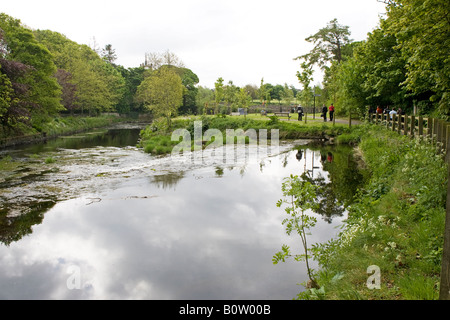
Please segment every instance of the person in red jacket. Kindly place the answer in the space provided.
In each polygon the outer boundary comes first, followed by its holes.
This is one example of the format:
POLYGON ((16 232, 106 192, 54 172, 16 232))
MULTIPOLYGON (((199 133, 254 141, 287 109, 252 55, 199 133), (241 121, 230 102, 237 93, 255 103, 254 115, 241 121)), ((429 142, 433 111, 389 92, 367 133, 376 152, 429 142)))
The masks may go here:
POLYGON ((329 108, 329 111, 330 121, 333 121, 333 118, 335 109, 333 104, 331 104, 329 108))

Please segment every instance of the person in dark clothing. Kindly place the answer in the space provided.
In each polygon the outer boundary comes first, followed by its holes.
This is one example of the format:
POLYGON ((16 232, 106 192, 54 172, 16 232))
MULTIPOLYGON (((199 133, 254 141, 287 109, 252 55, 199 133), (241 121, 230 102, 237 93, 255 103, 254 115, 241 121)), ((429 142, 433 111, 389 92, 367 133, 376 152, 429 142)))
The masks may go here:
POLYGON ((298 117, 298 121, 301 121, 302 120, 303 112, 303 108, 299 105, 297 109, 298 117))
POLYGON ((324 104, 322 110, 322 115, 321 115, 323 118, 325 123, 327 120, 327 115, 328 109, 324 104))

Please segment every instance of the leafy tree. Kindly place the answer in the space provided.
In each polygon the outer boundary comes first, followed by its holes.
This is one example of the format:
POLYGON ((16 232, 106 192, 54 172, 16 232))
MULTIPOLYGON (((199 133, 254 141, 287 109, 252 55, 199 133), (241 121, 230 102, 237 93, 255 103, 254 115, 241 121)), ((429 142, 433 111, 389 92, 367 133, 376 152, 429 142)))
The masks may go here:
POLYGON ((120 103, 125 92, 125 81, 119 71, 110 63, 101 58, 98 54, 86 45, 80 45, 59 33, 47 30, 38 30, 34 32, 39 42, 43 44, 52 52, 56 66, 60 69, 67 71, 71 74, 70 83, 75 86, 76 108, 82 112, 88 110, 89 114, 96 114, 103 111, 112 111, 120 103))
POLYGON ((282 93, 281 91, 281 95, 282 99, 288 104, 291 104, 294 98, 294 94, 291 88, 288 87, 287 83, 285 83, 283 89, 282 93))
POLYGON ((202 114, 206 113, 206 109, 207 110, 210 104, 211 106, 214 102, 214 91, 211 89, 205 87, 199 86, 198 89, 198 93, 196 96, 197 113, 202 114))
POLYGON ((138 87, 144 79, 144 73, 145 69, 143 67, 129 68, 127 69, 120 65, 116 65, 115 68, 120 73, 124 80, 124 91, 122 96, 116 107, 117 112, 122 113, 128 113, 134 111, 140 111, 143 109, 142 105, 135 100, 135 95, 138 87))
MULTIPOLYGON (((238 107, 238 108, 242 108, 247 111, 250 104, 251 102, 251 98, 248 94, 245 88, 241 88, 235 93, 236 97, 236 103, 238 107)), ((244 113, 244 114, 245 119, 246 117, 247 112, 244 113)))
POLYGON ((283 95, 284 87, 281 85, 278 84, 274 86, 273 87, 271 91, 271 98, 279 101, 280 104, 283 97, 283 95))
POLYGON ((111 64, 113 64, 117 60, 117 56, 114 49, 113 49, 111 44, 107 44, 104 49, 102 49, 102 59, 111 64))
POLYGON ((217 114, 218 110, 218 106, 223 99, 224 97, 224 84, 223 86, 224 79, 221 77, 219 77, 215 83, 215 92, 214 90, 215 98, 215 111, 217 114))
POLYGON ((17 121, 29 123, 32 119, 31 124, 37 126, 49 116, 55 114, 63 108, 60 102, 61 89, 53 75, 57 71, 52 56, 45 46, 41 45, 35 38, 31 30, 23 27, 20 21, 2 13, 0 17, 1 71, 2 92, 6 95, 2 100, 2 125, 13 126, 17 121))
POLYGON ((142 82, 137 89, 136 96, 137 100, 143 103, 146 108, 154 112, 155 115, 165 117, 167 121, 167 126, 171 128, 171 118, 182 104, 183 92, 183 87, 181 79, 175 71, 167 66, 163 66, 157 70, 152 71, 142 82))
MULTIPOLYGON (((291 175, 283 180, 282 186, 283 198, 277 202, 277 207, 281 207, 283 204, 287 204, 285 211, 288 217, 284 219, 282 223, 285 227, 286 233, 290 236, 294 231, 300 236, 304 251, 304 254, 294 256, 296 261, 305 261, 307 269, 308 276, 310 280, 310 286, 314 288, 319 288, 314 278, 313 271, 309 264, 310 255, 308 251, 307 232, 317 223, 317 219, 313 216, 307 213, 311 210, 315 210, 319 207, 316 202, 318 187, 310 182, 297 176, 291 175)), ((282 250, 275 254, 272 260, 275 265, 281 261, 285 262, 286 258, 291 256, 290 248, 286 245, 282 245, 282 250)))
POLYGON ((239 92, 239 88, 234 85, 232 80, 231 79, 225 87, 224 85, 224 99, 225 103, 229 106, 231 106, 237 102, 238 92, 239 92))
POLYGON ((258 93, 259 93, 259 96, 261 105, 265 104, 266 99, 267 97, 267 93, 266 84, 264 82, 264 78, 262 78, 261 81, 258 93))
POLYGON ((61 102, 65 109, 73 113, 76 108, 76 104, 77 100, 76 95, 76 85, 71 82, 72 78, 71 73, 67 71, 59 68, 55 74, 55 77, 62 89, 61 102))
POLYGON ((180 110, 180 113, 187 114, 194 114, 196 111, 196 97, 199 89, 195 86, 199 83, 199 78, 193 71, 187 68, 181 67, 173 67, 173 68, 181 78, 184 87, 183 96, 183 103, 179 110, 180 110))
POLYGON ((310 85, 313 75, 312 65, 311 65, 306 62, 302 62, 301 67, 301 71, 297 71, 297 77, 299 81, 303 86, 303 89, 301 93, 301 97, 305 106, 311 105, 310 104, 310 102, 312 98, 312 93, 310 85))
POLYGON ((407 89, 422 97, 438 104, 440 114, 446 117, 450 117, 450 61, 449 57, 450 47, 450 7, 447 0, 398 0, 388 2, 388 32, 394 35, 398 40, 397 47, 401 50, 403 57, 406 61, 406 79, 404 83, 407 89))
POLYGON ((316 46, 307 54, 300 56, 294 59, 307 61, 309 65, 317 65, 323 69, 328 66, 331 61, 337 61, 339 64, 343 59, 343 48, 352 41, 349 38, 350 34, 349 27, 341 25, 338 23, 337 19, 334 19, 329 22, 325 28, 320 29, 317 33, 306 38, 304 41, 311 42, 316 46))

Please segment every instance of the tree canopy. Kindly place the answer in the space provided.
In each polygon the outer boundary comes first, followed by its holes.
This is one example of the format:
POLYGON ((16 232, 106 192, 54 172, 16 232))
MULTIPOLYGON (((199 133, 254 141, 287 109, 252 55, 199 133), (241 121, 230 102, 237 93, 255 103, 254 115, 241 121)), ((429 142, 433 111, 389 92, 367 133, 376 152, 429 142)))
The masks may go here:
POLYGON ((302 63, 297 74, 300 82, 307 88, 311 80, 311 65, 318 65, 324 73, 323 92, 329 103, 334 103, 339 106, 341 111, 348 110, 366 112, 369 105, 401 109, 411 112, 415 106, 420 114, 432 114, 446 119, 450 118, 450 97, 449 93, 450 77, 449 53, 450 49, 450 8, 447 0, 385 0, 387 12, 377 27, 367 35, 367 39, 359 42, 351 42, 349 27, 341 25, 335 19, 329 22, 327 26, 304 40, 316 44, 311 51, 296 58, 302 63))

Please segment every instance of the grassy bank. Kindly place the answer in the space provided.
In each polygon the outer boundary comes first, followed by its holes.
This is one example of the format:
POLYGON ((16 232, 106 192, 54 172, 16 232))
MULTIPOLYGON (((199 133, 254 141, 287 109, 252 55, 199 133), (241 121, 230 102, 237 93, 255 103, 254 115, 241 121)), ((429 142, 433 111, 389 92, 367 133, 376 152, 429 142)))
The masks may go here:
POLYGON ((141 132, 141 140, 140 145, 148 153, 160 154, 169 153, 172 149, 174 145, 178 144, 178 141, 171 141, 171 135, 174 130, 182 128, 188 130, 192 138, 194 137, 194 121, 201 121, 203 134, 209 129, 215 129, 220 130, 225 138, 227 129, 241 129, 245 131, 252 129, 257 130, 264 129, 268 129, 268 139, 270 139, 270 129, 279 129, 279 139, 311 139, 327 137, 334 137, 350 131, 347 124, 336 124, 334 125, 330 122, 325 123, 322 121, 310 121, 306 123, 297 121, 282 121, 276 117, 264 117, 259 115, 247 116, 249 117, 237 116, 225 116, 227 117, 211 116, 191 117, 187 119, 183 118, 177 118, 172 120, 172 127, 168 129, 164 120, 156 121, 141 132))
POLYGON ((317 245, 314 250, 320 267, 316 278, 322 288, 307 290, 298 296, 302 299, 437 299, 439 294, 440 269, 443 244, 447 175, 447 167, 441 156, 436 154, 436 146, 428 142, 423 142, 405 137, 377 126, 361 126, 341 136, 337 141, 357 143, 357 151, 361 156, 364 164, 372 172, 368 182, 355 196, 355 201, 348 209, 348 219, 339 237, 324 244, 317 245), (368 272, 368 266, 378 266, 380 273, 380 287, 369 289, 367 283, 374 271, 368 272))
POLYGON ((50 138, 62 135, 85 131, 94 128, 107 126, 117 121, 123 121, 124 119, 111 116, 99 116, 97 117, 55 117, 50 121, 34 127, 19 126, 12 130, 8 130, 0 129, 0 147, 16 144, 38 141, 44 138, 50 138))

